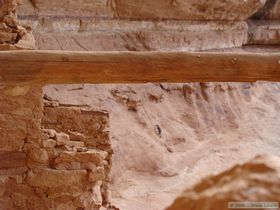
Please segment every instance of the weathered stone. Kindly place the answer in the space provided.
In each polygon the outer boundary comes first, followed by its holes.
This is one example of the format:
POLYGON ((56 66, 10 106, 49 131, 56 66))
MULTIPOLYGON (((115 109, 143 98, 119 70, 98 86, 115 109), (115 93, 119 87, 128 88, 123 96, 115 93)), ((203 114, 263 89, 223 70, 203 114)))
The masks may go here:
POLYGON ((42 142, 43 143, 43 147, 52 148, 54 148, 55 147, 57 142, 55 140, 51 139, 48 139, 42 142))
POLYGON ((218 175, 206 178, 191 189, 186 191, 178 198, 175 201, 167 210, 183 210, 187 209, 198 210, 205 209, 206 206, 208 210, 227 209, 229 201, 241 202, 248 201, 252 202, 269 201, 278 202, 280 197, 280 159, 276 156, 259 156, 254 159, 242 165, 238 165, 229 170, 218 175))
POLYGON ((56 131, 53 129, 43 129, 43 132, 49 136, 49 138, 54 139, 55 139, 56 135, 56 131))
POLYGON ((94 203, 102 205, 102 199, 103 201, 102 197, 101 190, 102 181, 97 181, 94 186, 93 189, 93 194, 94 198, 93 196, 94 203))
POLYGON ((9 176, 18 175, 22 175, 26 172, 28 168, 25 166, 23 167, 10 168, 4 169, 0 169, 0 176, 9 176))
POLYGON ((89 150, 87 148, 83 147, 78 147, 77 150, 77 152, 87 152, 89 150))
POLYGON ((69 131, 68 134, 70 138, 71 141, 84 141, 85 140, 85 136, 82 134, 78 132, 75 132, 69 131))
POLYGON ((58 107, 59 106, 59 102, 55 101, 44 101, 44 106, 47 107, 58 107))
POLYGON ((104 168, 101 167, 97 167, 96 169, 91 172, 89 172, 89 181, 92 182, 100 181, 105 180, 105 175, 104 168))
POLYGON ((18 209, 25 210, 32 209, 49 210, 50 208, 49 202, 46 196, 43 191, 37 188, 33 188, 25 184, 21 184, 12 179, 6 179, 2 185, 0 179, 0 192, 3 191, 2 196, 0 196, 0 209, 7 210, 18 209))
POLYGON ((94 51, 151 51, 155 50, 160 51, 166 50, 191 51, 237 47, 240 47, 247 42, 247 34, 248 28, 246 22, 242 21, 229 22, 217 21, 176 21, 172 20, 160 21, 142 20, 144 21, 117 20, 80 20, 85 23, 82 30, 80 21, 72 21, 72 19, 50 19, 47 26, 43 20, 31 22, 28 20, 22 22, 33 24, 34 31, 38 48, 48 50, 94 51), (68 28, 64 28, 64 24, 72 28, 70 32, 68 28))
POLYGON ((69 131, 74 132, 82 133, 85 137, 84 144, 85 142, 86 147, 91 148, 95 148, 103 150, 110 148, 110 142, 108 130, 108 113, 101 111, 84 110, 79 108, 57 107, 44 107, 44 115, 42 121, 42 126, 47 129, 54 129, 58 132, 68 133, 69 131))
POLYGON ((6 25, 12 28, 18 27, 17 26, 17 25, 16 21, 14 17, 15 16, 11 14, 7 14, 9 15, 4 16, 3 20, 6 25))
POLYGON ((15 122, 15 118, 8 114, 4 115, 0 115, 0 131, 1 129, 0 136, 0 151, 21 151, 22 148, 24 144, 24 138, 25 140, 27 134, 27 130, 26 128, 27 122, 24 120, 17 119, 15 122), (16 125, 14 124, 17 123, 16 125))
POLYGON ((116 1, 116 7, 115 11, 117 16, 121 17, 134 18, 153 18, 176 19, 199 20, 239 20, 246 19, 263 6, 265 1, 261 0, 253 0, 244 2, 240 0, 232 0, 222 1, 216 0, 204 1, 188 0, 190 1, 178 0, 173 1, 149 0, 133 0, 135 1, 127 0, 121 1, 116 1))
MULTIPOLYGON (((35 47, 35 41, 33 36, 30 30, 25 32, 27 33, 22 33, 23 31, 23 27, 18 27, 16 11, 17 6, 20 4, 20 0, 3 0, 5 1, 0 1, 0 22, 1 26, 5 25, 5 28, 1 27, 0 28, 0 50, 5 49, 5 47, 10 46, 8 45, 14 46, 14 49, 34 49, 35 47), (11 29, 8 32, 7 28, 11 29), (1 46, 4 45, 4 48, 1 46)), ((13 49, 11 46, 9 49, 13 49)))
POLYGON ((85 209, 89 209, 89 210, 93 209, 97 209, 100 210, 101 205, 100 201, 102 201, 102 196, 100 199, 100 191, 98 191, 98 189, 101 190, 97 186, 97 194, 95 194, 96 192, 92 190, 90 191, 92 192, 86 192, 84 193, 80 196, 75 198, 74 203, 75 206, 79 206, 79 207, 83 206, 85 209), (98 197, 98 203, 96 203, 96 197, 98 197))
POLYGON ((95 166, 101 166, 103 165, 103 161, 107 156, 107 152, 98 151, 94 150, 90 150, 87 152, 63 152, 59 157, 55 159, 54 163, 55 167, 60 169, 63 168, 72 170, 77 168, 77 166, 82 167, 76 163, 81 163, 85 169, 90 169, 95 166))
POLYGON ((73 209, 77 210, 79 209, 78 206, 75 206, 73 201, 73 197, 69 196, 65 196, 61 197, 57 197, 52 199, 51 202, 51 207, 52 209, 61 210, 65 210, 67 209, 71 210, 73 209))
POLYGON ((77 149, 77 148, 86 146, 84 144, 84 142, 78 141, 68 141, 67 144, 67 146, 73 147, 77 149))
POLYGON ((25 0, 21 12, 22 15, 36 15, 61 16, 61 14, 68 16, 75 16, 108 17, 112 18, 114 17, 138 19, 166 19, 201 20, 242 20, 249 17, 264 5, 265 1, 261 0, 252 0, 248 1, 238 0, 229 0, 225 1, 219 0, 208 0, 201 1, 191 0, 187 1, 181 0, 174 0, 170 1, 166 0, 124 0, 120 1, 114 0, 107 1, 99 0, 93 2, 85 0, 64 0, 58 1, 54 0, 46 1, 40 0, 32 1, 36 3, 33 5, 29 2, 25 0), (36 12, 34 10, 34 6, 35 4, 36 12))
POLYGON ((27 180, 26 180, 29 185, 33 187, 37 187, 41 189, 48 194, 49 198, 53 198, 57 197, 68 196, 74 197, 79 195, 85 190, 87 177, 87 170, 77 170, 71 171, 63 170, 41 169, 35 169, 28 172, 27 180))
MULTIPOLYGON (((271 10, 267 11, 267 13, 265 17, 265 19, 275 20, 279 20, 280 18, 280 2, 279 0, 275 0, 275 4, 273 6, 271 10)), ((271 2, 273 2, 272 0, 271 2)))
POLYGON ((15 168, 22 167, 26 166, 26 154, 22 152, 0 152, 0 169, 4 169, 15 168))
POLYGON ((45 167, 49 165, 49 159, 48 154, 46 150, 32 144, 26 144, 24 149, 27 153, 27 162, 28 166, 32 168, 40 166, 44 166, 45 167))
POLYGON ((69 137, 66 133, 62 133, 63 132, 59 133, 56 133, 55 140, 56 138, 57 145, 65 145, 70 141, 69 137))
POLYGON ((249 44, 260 45, 276 45, 280 44, 280 23, 277 21, 254 20, 252 20, 250 21, 249 22, 249 37, 248 42, 249 44))
POLYGON ((17 34, 15 33, 1 32, 0 30, 0 44, 8 42, 14 42, 16 40, 17 34))
POLYGON ((63 148, 57 147, 54 148, 48 147, 43 148, 47 151, 50 162, 51 165, 52 163, 52 161, 56 158, 64 151, 63 148))
POLYGON ((0 151, 22 151, 25 141, 30 141, 34 140, 39 141, 39 137, 40 119, 42 116, 41 91, 41 87, 17 86, 5 86, 0 88, 0 132, 0 151))
POLYGON ((22 31, 19 31, 19 35, 22 35, 20 40, 16 43, 15 44, 15 45, 18 49, 22 49, 31 50, 36 48, 36 44, 35 44, 36 42, 34 37, 31 31, 25 34, 22 34, 22 31))
MULTIPOLYGON (((88 169, 83 167, 82 167, 80 162, 65 162, 63 163, 54 163, 55 165, 54 164, 55 169, 60 170, 75 170, 88 169)), ((70 151, 68 150, 67 150, 68 152, 70 151)))

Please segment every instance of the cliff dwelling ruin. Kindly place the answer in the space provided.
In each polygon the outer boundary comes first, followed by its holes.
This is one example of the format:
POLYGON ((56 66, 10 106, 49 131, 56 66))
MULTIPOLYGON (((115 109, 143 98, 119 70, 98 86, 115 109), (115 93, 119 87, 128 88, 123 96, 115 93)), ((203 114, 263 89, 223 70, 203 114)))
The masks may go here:
POLYGON ((95 0, 0 0, 0 210, 207 210, 248 209, 280 209, 280 41, 280 0, 95 0))

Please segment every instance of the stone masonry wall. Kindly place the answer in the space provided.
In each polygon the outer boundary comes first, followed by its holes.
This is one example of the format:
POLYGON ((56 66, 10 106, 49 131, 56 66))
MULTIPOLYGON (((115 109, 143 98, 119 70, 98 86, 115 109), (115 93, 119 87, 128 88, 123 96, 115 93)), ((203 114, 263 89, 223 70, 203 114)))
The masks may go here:
POLYGON ((41 87, 16 86, 10 87, 2 86, 0 89, 0 159, 0 210, 29 209, 67 209, 71 210, 82 209, 88 209, 92 210, 101 208, 105 209, 109 208, 109 192, 108 187, 110 179, 111 158, 112 154, 108 128, 108 114, 104 111, 96 111, 57 106, 58 104, 54 102, 47 102, 43 109, 41 87))

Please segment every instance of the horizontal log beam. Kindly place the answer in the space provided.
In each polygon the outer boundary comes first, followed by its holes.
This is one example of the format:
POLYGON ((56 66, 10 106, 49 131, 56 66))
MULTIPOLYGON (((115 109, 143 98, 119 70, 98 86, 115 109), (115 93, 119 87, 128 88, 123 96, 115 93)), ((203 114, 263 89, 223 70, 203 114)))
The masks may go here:
POLYGON ((280 81, 280 53, 269 53, 265 54, 247 53, 198 53, 176 52, 75 52, 53 51, 2 51, 0 54, 0 82, 3 84, 38 84, 42 85, 49 84, 93 83, 135 83, 158 82, 213 82, 217 81, 224 82, 252 82, 260 80, 273 81, 280 81))

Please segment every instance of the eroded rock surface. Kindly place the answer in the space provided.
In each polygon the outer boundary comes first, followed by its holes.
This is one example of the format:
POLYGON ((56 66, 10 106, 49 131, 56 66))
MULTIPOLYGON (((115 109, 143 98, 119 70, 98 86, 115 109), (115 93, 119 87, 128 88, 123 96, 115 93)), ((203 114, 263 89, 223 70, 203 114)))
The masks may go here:
POLYGON ((1 1, 0 2, 0 50, 24 49, 34 49, 35 47, 35 40, 32 34, 31 29, 30 27, 26 26, 24 27, 18 24, 17 19, 17 8, 22 0, 3 0, 1 1))
POLYGON ((188 209, 197 210, 215 210, 217 209, 224 210, 228 209, 229 202, 242 202, 246 201, 255 202, 273 202, 277 204, 280 200, 280 158, 276 156, 259 156, 254 159, 246 163, 234 167, 218 175, 206 178, 196 185, 191 189, 187 190, 178 198, 175 201, 167 210, 184 210, 188 209))
POLYGON ((241 0, 225 0, 227 1, 220 0, 200 1, 192 0, 188 1, 182 0, 123 0, 100 0, 96 1, 90 0, 63 0, 59 1, 53 0, 46 1, 42 0, 24 0, 24 9, 21 14, 28 15, 48 15, 71 16, 99 16, 105 18, 118 18, 141 19, 166 19, 189 20, 244 20, 257 11, 264 5, 265 1, 263 0, 251 0, 247 1, 241 0))
POLYGON ((37 43, 38 49, 55 50, 96 51, 151 51, 155 50, 162 51, 169 51, 174 50, 178 51, 189 50, 193 51, 225 48, 240 47, 247 43, 248 28, 245 20, 262 8, 265 2, 264 0, 252 0, 248 1, 236 0, 219 1, 221 0, 201 1, 167 0, 161 1, 156 0, 134 1, 127 0, 89 1, 82 0, 76 1, 63 0, 58 2, 53 0, 49 1, 36 0, 32 1, 25 0, 20 10, 20 18, 23 23, 32 25, 37 43))
POLYGON ((280 1, 278 0, 277 0, 273 8, 269 14, 268 17, 271 19, 276 20, 278 19, 279 21, 280 17, 280 1))
POLYGON ((257 21, 253 20, 254 21, 249 21, 249 35, 248 42, 249 44, 258 45, 279 45, 280 43, 280 25, 279 21, 261 20, 257 21))

